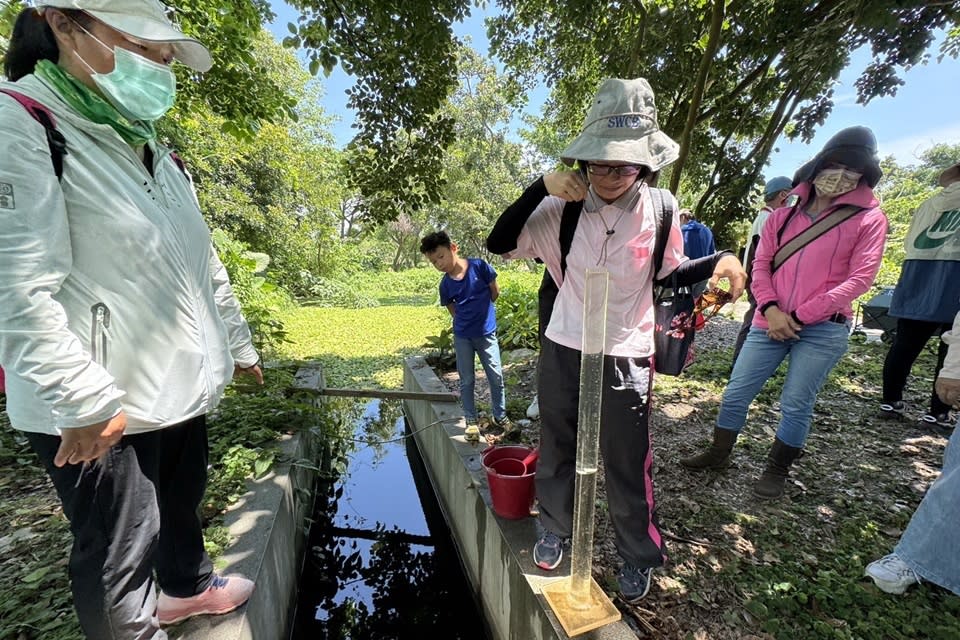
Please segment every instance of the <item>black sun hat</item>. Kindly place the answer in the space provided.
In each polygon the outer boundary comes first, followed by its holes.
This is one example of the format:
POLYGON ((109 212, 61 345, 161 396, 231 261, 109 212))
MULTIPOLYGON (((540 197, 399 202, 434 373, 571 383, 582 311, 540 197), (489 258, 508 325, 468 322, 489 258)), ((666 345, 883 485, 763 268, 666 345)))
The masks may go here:
POLYGON ((828 140, 823 149, 811 160, 799 168, 793 178, 793 186, 811 181, 824 166, 830 162, 838 162, 861 172, 866 183, 872 188, 876 186, 882 176, 877 149, 876 137, 868 127, 855 126, 841 130, 828 140))

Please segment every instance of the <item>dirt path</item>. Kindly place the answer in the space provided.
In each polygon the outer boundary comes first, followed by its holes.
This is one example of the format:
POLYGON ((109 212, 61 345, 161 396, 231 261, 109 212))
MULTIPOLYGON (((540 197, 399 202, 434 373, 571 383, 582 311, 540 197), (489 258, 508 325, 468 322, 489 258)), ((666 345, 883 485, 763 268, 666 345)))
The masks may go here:
MULTIPOLYGON (((875 419, 885 344, 853 344, 818 398, 813 427, 803 458, 795 464, 783 501, 763 502, 752 496, 751 487, 761 471, 778 423, 778 384, 768 384, 752 407, 748 424, 738 443, 731 468, 722 473, 690 474, 677 461, 707 445, 728 373, 731 349, 740 322, 718 316, 698 335, 696 364, 679 378, 657 377, 651 431, 655 449, 654 473, 659 515, 669 557, 666 567, 655 574, 655 587, 639 607, 618 604, 640 637, 661 639, 746 640, 753 638, 940 638, 936 625, 905 629, 898 619, 913 619, 930 605, 953 596, 935 587, 919 587, 909 600, 888 597, 862 578, 863 565, 891 550, 923 493, 938 473, 946 438, 920 428, 914 420, 923 412, 932 382, 933 356, 926 352, 917 363, 905 398, 915 414, 903 425, 875 419), (883 624, 861 621, 885 615, 893 622, 883 624)), ((607 514, 605 493, 600 473, 593 575, 612 594, 619 560, 607 514)), ((535 355, 517 358, 504 354, 508 404, 512 419, 520 421, 535 388, 535 355)), ((523 423, 522 441, 536 444, 539 422, 523 423)), ((478 404, 488 403, 485 377, 477 371, 478 404)), ((458 390, 456 372, 441 373, 449 389, 458 390)))

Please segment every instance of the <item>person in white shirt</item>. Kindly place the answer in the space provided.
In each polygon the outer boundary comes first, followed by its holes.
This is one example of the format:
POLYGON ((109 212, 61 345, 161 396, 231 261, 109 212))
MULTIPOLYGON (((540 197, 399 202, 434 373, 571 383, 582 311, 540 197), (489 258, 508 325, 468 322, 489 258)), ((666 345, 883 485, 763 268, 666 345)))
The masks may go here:
POLYGON ((764 189, 764 197, 765 203, 753 221, 744 254, 743 263, 748 275, 747 292, 749 307, 743 317, 743 321, 736 340, 731 365, 731 370, 738 357, 751 326, 756 309, 756 301, 750 289, 750 278, 753 259, 765 221, 774 210, 784 206, 792 188, 792 179, 785 176, 778 176, 766 182, 764 189))
POLYGON ((84 635, 93 640, 162 640, 168 637, 160 627, 194 615, 224 613, 245 603, 254 588, 250 579, 218 576, 204 548, 199 510, 207 482, 208 448, 206 418, 235 374, 252 374, 262 384, 259 357, 224 268, 214 250, 189 177, 172 152, 157 141, 155 122, 175 103, 176 81, 171 65, 175 59, 199 73, 211 68, 212 56, 202 44, 178 30, 158 0, 48 0, 19 14, 3 63, 8 82, 0 84, 0 305, 0 361, 5 366, 8 415, 13 427, 23 432, 55 486, 74 535, 69 568, 75 609, 84 635), (67 150, 59 155, 49 143, 56 133, 67 150), (47 111, 47 127, 34 115, 47 111))
POLYGON ((726 251, 691 261, 685 256, 676 200, 670 192, 649 187, 647 177, 676 160, 679 146, 657 127, 653 93, 646 79, 607 79, 599 88, 580 135, 565 149, 560 159, 578 170, 551 173, 534 182, 498 219, 486 242, 489 251, 511 258, 540 258, 560 288, 541 345, 538 387, 541 418, 540 454, 535 481, 543 533, 533 547, 533 560, 541 569, 554 570, 562 560, 565 541, 572 533, 585 274, 588 268, 603 266, 609 271, 609 279, 600 436, 610 514, 623 563, 618 578, 621 596, 630 603, 642 599, 650 588, 652 569, 664 563, 664 540, 657 523, 652 481, 653 461, 648 429, 654 354, 654 282, 676 274, 678 284, 688 286, 706 279, 729 278, 733 295, 741 294, 747 277, 737 257, 726 251), (672 208, 673 216, 660 270, 654 274, 654 259, 659 217, 657 202, 672 208), (562 255, 559 236, 563 211, 570 204, 582 201, 581 211, 567 256, 562 255))

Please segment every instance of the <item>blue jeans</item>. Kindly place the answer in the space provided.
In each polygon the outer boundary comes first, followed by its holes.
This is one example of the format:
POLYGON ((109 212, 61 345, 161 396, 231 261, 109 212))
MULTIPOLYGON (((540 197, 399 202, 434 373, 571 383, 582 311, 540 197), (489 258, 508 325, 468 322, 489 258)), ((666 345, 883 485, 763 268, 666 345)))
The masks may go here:
POLYGON ((960 595, 960 554, 954 541, 956 525, 960 520, 960 434, 960 427, 956 427, 944 453, 944 461, 941 474, 929 489, 915 512, 894 551, 902 560, 924 579, 934 583, 960 595))
POLYGON ((849 330, 847 325, 828 321, 803 327, 798 338, 780 342, 769 338, 763 329, 752 326, 737 360, 724 394, 717 422, 719 428, 740 432, 744 426, 750 404, 783 360, 790 355, 786 378, 780 397, 781 415, 777 436, 782 442, 792 447, 802 448, 809 432, 816 397, 828 375, 847 349, 849 330))
POLYGON ((472 338, 454 336, 454 346, 460 383, 460 391, 462 407, 467 420, 477 420, 477 413, 474 396, 475 382, 475 354, 479 356, 489 384, 491 398, 492 412, 495 419, 500 420, 506 416, 505 395, 500 352, 496 332, 484 336, 472 338))

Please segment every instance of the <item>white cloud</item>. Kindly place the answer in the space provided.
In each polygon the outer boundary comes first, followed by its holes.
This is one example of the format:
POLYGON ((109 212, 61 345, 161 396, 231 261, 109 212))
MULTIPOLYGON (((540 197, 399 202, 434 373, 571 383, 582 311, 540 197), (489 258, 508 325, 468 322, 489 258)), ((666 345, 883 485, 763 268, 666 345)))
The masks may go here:
POLYGON ((833 101, 835 108, 841 108, 858 107, 862 106, 857 101, 857 94, 852 92, 835 95, 833 101))
POLYGON ((880 155, 884 157, 892 154, 900 165, 918 164, 921 153, 938 144, 944 143, 949 144, 960 144, 960 124, 954 124, 903 137, 885 141, 881 140, 878 144, 880 155))

